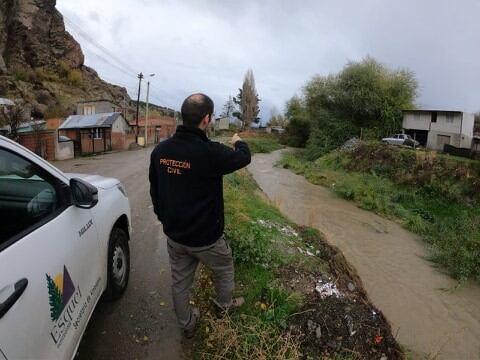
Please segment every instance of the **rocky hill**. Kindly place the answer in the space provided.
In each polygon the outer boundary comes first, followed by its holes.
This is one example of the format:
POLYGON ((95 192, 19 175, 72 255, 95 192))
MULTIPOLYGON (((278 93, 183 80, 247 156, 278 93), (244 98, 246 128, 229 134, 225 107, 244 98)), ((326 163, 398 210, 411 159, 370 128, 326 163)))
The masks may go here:
POLYGON ((56 0, 0 0, 0 97, 7 97, 13 99, 22 99, 37 112, 47 117, 63 116, 69 114, 73 111, 75 103, 82 100, 99 99, 107 99, 120 104, 129 104, 130 99, 125 88, 110 84, 102 80, 94 70, 84 65, 84 55, 78 42, 66 31, 62 15, 56 8, 56 0))

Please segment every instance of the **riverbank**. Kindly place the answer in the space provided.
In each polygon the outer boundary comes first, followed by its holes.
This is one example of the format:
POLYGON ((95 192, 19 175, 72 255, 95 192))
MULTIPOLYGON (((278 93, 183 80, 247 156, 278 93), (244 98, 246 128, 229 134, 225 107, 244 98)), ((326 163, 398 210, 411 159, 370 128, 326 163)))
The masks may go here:
POLYGON ((328 244, 320 233, 314 229, 298 226, 285 218, 265 197, 247 171, 243 170, 225 177, 225 203, 226 225, 225 233, 232 246, 236 269, 236 295, 245 297, 247 303, 232 315, 218 318, 209 298, 213 295, 213 282, 210 273, 203 267, 199 273, 194 300, 195 304, 201 308, 202 318, 196 336, 189 345, 189 357, 199 359, 307 359, 320 358, 347 359, 402 359, 403 354, 394 338, 389 324, 381 312, 370 304, 359 276, 336 248, 328 244))
POLYGON ((343 199, 352 201, 362 208, 376 213, 399 222, 407 229, 421 236, 426 245, 429 258, 446 270, 456 279, 462 280, 473 279, 480 280, 480 162, 467 159, 451 157, 433 152, 417 151, 375 143, 359 143, 352 147, 334 151, 314 161, 307 160, 300 151, 286 153, 280 162, 282 166, 306 177, 308 181, 328 188, 343 199))
POLYGON ((282 150, 267 154, 257 154, 248 168, 258 185, 275 205, 290 221, 318 229, 325 237, 327 242, 338 247, 350 264, 356 269, 373 304, 381 310, 392 325, 393 332, 400 343, 410 350, 414 359, 477 359, 480 349, 480 289, 475 283, 465 282, 458 288, 458 282, 433 267, 431 262, 427 261, 425 247, 418 237, 395 222, 358 207, 353 202, 342 199, 327 188, 310 183, 304 177, 274 165, 279 162, 283 153, 292 150, 282 150))

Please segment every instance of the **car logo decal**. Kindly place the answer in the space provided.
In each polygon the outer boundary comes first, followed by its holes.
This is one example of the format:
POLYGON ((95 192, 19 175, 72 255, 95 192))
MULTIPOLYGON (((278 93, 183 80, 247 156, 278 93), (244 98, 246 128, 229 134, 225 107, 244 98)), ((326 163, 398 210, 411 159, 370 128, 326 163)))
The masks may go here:
POLYGON ((54 279, 47 274, 46 274, 48 290, 50 309, 50 313, 52 321, 57 321, 68 302, 75 291, 75 287, 66 266, 64 266, 63 274, 61 273, 57 275, 54 279))

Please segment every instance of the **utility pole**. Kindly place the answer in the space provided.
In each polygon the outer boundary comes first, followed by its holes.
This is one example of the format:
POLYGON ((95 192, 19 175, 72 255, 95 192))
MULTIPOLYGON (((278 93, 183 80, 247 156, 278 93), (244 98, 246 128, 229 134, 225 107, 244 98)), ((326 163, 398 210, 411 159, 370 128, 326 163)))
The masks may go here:
MULTIPOLYGON (((146 148, 147 146, 147 133, 148 125, 149 107, 149 95, 150 81, 147 81, 147 86, 146 105, 145 124, 144 123, 145 128, 144 145, 146 148)), ((156 75, 154 74, 149 74, 148 78, 149 77, 153 77, 156 75)))
POLYGON ((144 77, 143 73, 139 73, 141 74, 138 74, 139 82, 139 84, 136 108, 136 132, 135 130, 136 136, 136 143, 138 143, 138 129, 139 111, 139 105, 141 88, 141 84, 142 80, 144 77))
POLYGON ((146 101, 146 105, 145 124, 145 142, 144 146, 147 147, 147 131, 148 125, 149 107, 149 95, 150 81, 148 81, 147 84, 147 90, 146 101))

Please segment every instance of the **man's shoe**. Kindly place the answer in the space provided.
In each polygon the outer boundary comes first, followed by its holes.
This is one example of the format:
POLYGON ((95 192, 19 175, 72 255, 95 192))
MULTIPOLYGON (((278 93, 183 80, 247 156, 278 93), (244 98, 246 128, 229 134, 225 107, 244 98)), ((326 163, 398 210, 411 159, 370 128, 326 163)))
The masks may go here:
POLYGON ((194 307, 193 309, 192 307, 192 313, 193 325, 188 329, 184 329, 183 332, 185 338, 190 339, 195 335, 196 327, 197 329, 198 322, 200 318, 200 312, 198 308, 194 307))
POLYGON ((225 306, 220 305, 216 299, 211 298, 212 302, 216 305, 219 314, 224 314, 229 313, 233 311, 241 306, 245 303, 245 301, 243 297, 238 297, 232 299, 229 305, 225 306))

